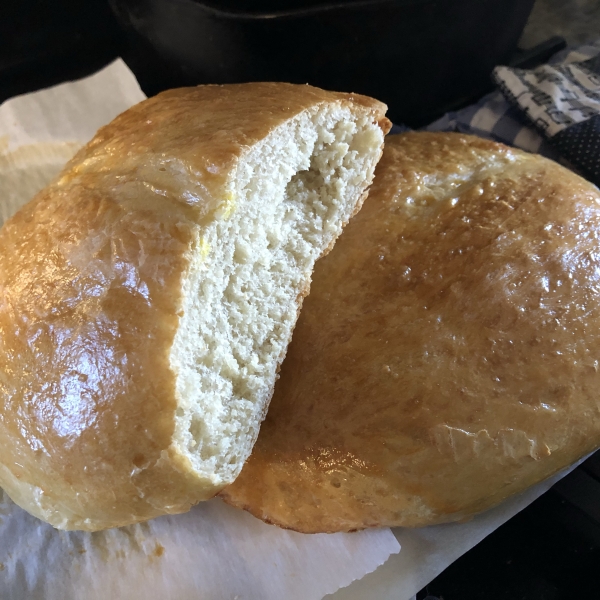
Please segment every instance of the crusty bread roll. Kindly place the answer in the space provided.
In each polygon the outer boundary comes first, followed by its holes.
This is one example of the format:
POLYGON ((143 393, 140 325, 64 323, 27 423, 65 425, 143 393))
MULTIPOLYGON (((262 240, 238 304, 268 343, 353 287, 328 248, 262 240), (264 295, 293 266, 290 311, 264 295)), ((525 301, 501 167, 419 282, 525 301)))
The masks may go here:
POLYGON ((551 161, 486 141, 458 134, 412 133, 388 138, 369 198, 328 256, 318 263, 268 414, 252 454, 238 479, 222 493, 229 503, 245 508, 263 520, 304 532, 336 532, 375 526, 415 526, 462 520, 555 473, 600 445, 600 193, 595 187, 551 161))
POLYGON ((364 97, 287 84, 249 84, 172 90, 135 106, 106 126, 75 156, 58 178, 4 225, 0 235, 0 484, 17 504, 58 528, 94 530, 137 522, 166 513, 183 512, 234 480, 254 443, 316 259, 333 244, 343 225, 360 207, 389 127, 383 104, 364 97))

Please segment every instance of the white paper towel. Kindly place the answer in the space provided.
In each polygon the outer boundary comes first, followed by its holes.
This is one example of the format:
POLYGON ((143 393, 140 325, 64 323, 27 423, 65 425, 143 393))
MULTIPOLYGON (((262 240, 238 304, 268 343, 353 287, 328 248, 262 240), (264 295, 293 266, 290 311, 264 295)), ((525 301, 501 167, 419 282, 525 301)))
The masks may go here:
MULTIPOLYGON (((357 534, 303 535, 269 526, 244 513, 215 500, 199 505, 187 514, 160 518, 147 523, 101 533, 60 532, 32 517, 17 507, 0 490, 0 600, 112 600, 116 599, 173 600, 199 599, 204 600, 317 600, 374 570, 400 547, 390 530, 365 531, 357 534)), ((89 140, 98 128, 144 97, 135 79, 120 59, 92 77, 12 99, 0 106, 0 216, 3 221, 55 176, 80 145, 89 140)))
POLYGON ((158 518, 143 524, 91 534, 86 532, 60 532, 22 511, 5 497, 0 499, 0 599, 7 600, 116 600, 124 599, 163 600, 317 600, 375 569, 398 549, 398 543, 389 530, 370 530, 357 534, 307 535, 286 531, 264 524, 247 513, 228 506, 218 500, 201 503, 186 514, 158 518))
POLYGON ((97 130, 129 107, 145 99, 135 77, 122 60, 116 60, 112 64, 90 77, 10 99, 0 106, 0 150, 10 151, 20 146, 48 142, 77 142, 81 145, 91 139, 97 130))

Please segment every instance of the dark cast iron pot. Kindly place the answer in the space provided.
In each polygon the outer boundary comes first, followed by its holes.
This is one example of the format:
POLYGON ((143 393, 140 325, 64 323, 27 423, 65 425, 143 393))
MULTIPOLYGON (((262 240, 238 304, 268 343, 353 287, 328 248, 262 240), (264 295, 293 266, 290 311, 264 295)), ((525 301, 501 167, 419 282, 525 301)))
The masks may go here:
POLYGON ((286 81, 311 84, 328 89, 371 95, 387 103, 392 120, 418 126, 487 90, 492 67, 509 61, 535 0, 353 0, 326 2, 315 0, 259 0, 212 2, 192 0, 111 0, 111 5, 129 40, 129 50, 126 58, 147 94, 151 95, 166 88, 193 84, 259 81, 286 81))

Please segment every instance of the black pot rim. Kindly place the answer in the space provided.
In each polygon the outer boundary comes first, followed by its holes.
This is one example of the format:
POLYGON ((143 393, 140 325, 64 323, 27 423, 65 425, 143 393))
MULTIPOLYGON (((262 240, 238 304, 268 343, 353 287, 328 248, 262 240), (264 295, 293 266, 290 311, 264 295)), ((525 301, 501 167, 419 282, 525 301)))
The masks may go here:
MULTIPOLYGON (((240 11, 220 9, 199 0, 169 0, 201 10, 215 18, 227 20, 256 21, 284 19, 309 17, 325 13, 336 12, 347 12, 359 9, 370 8, 376 8, 394 5, 399 7, 417 4, 425 5, 430 4, 436 0, 356 0, 352 2, 334 1, 325 2, 320 5, 278 11, 240 11)), ((111 0, 115 4, 128 4, 128 0, 111 0)))

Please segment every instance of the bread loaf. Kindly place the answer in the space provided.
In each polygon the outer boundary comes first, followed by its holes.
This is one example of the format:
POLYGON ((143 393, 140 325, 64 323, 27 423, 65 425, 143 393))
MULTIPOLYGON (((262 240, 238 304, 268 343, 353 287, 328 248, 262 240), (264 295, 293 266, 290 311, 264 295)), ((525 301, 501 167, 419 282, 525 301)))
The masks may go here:
POLYGON ((251 456, 238 479, 222 493, 226 500, 271 523, 305 532, 335 532, 375 526, 417 526, 465 519, 548 477, 600 446, 600 193, 594 186, 549 160, 480 139, 457 134, 411 133, 389 137, 367 203, 346 229, 331 253, 317 264, 310 293, 296 327, 266 421, 251 456))
POLYGON ((344 223, 360 208, 389 126, 382 103, 357 95, 330 93, 307 86, 264 83, 171 90, 137 105, 115 119, 72 159, 60 176, 3 226, 0 240, 0 484, 17 504, 58 528, 94 530, 133 523, 167 513, 178 513, 213 495, 237 476, 255 440, 316 259, 332 246, 344 223))

